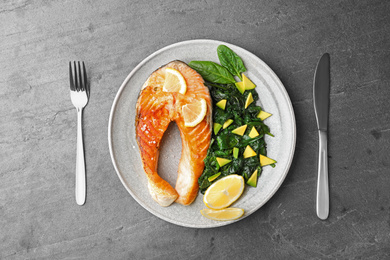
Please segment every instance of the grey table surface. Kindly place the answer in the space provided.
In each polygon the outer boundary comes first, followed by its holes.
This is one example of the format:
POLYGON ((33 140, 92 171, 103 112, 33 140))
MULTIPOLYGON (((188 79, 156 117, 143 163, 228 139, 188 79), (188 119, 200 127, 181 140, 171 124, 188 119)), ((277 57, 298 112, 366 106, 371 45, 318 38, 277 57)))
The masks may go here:
POLYGON ((390 1, 384 1, 161 1, 80 1, 17 0, 0 2, 0 255, 0 259, 335 259, 390 259, 390 86, 390 1), (147 211, 134 200, 122 185, 112 165, 108 148, 107 129, 111 106, 120 85, 132 69, 151 53, 170 44, 190 39, 213 39, 228 42, 244 48, 261 58, 274 70, 284 84, 293 104, 297 125, 297 145, 291 169, 279 190, 261 209, 239 222, 223 227, 208 229, 185 228, 163 221, 147 211), (312 84, 316 62, 325 51, 331 54, 331 90, 329 132, 330 216, 325 222, 317 218, 315 211, 318 141, 312 98, 312 84), (68 65, 69 60, 82 60, 86 62, 91 85, 91 98, 84 114, 84 128, 88 187, 86 204, 80 208, 74 200, 74 178, 76 139, 76 112, 69 98, 68 65))

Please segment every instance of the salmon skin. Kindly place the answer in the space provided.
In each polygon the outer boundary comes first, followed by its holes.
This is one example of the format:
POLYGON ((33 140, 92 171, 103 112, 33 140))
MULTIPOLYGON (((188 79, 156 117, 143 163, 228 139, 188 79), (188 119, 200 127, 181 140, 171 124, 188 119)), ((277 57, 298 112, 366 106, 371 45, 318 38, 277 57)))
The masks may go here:
POLYGON ((142 87, 136 106, 136 117, 135 121, 136 133, 136 137, 139 148, 144 170, 148 179, 148 189, 153 199, 162 206, 168 206, 175 201, 180 204, 187 205, 191 204, 197 196, 199 187, 198 180, 204 169, 204 159, 210 144, 212 117, 212 106, 210 94, 208 89, 204 84, 204 80, 196 71, 189 67, 186 63, 177 60, 169 63, 152 73, 142 87), (178 168, 178 173, 175 188, 159 176, 157 170, 160 142, 168 126, 173 121, 176 123, 180 131, 182 143, 182 150, 181 157, 178 168), (205 117, 199 124, 194 127, 185 127, 182 115, 182 107, 187 104, 198 101, 203 98, 207 105, 207 112, 205 117), (166 68, 172 68, 178 70, 183 76, 187 84, 187 91, 184 95, 176 92, 164 92, 163 87, 165 80, 165 72, 166 68))

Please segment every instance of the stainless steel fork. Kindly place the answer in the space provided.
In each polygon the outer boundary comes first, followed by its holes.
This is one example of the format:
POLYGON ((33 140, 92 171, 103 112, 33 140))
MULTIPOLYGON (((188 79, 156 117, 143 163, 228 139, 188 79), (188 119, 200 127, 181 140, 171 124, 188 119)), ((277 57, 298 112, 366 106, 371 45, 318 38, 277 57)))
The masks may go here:
POLYGON ((71 100, 77 111, 77 147, 76 170, 75 191, 76 201, 78 205, 82 205, 85 203, 86 195, 86 184, 85 163, 84 152, 82 124, 82 116, 83 108, 87 105, 89 97, 89 88, 85 66, 84 62, 80 63, 74 61, 72 67, 72 62, 69 62, 70 86, 70 92, 71 100))

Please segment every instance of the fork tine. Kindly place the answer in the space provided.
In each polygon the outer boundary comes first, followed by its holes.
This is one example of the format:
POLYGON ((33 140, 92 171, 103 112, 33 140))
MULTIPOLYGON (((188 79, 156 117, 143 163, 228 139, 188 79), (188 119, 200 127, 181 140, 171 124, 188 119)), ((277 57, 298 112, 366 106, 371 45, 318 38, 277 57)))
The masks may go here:
POLYGON ((79 89, 80 91, 84 91, 85 89, 83 84, 82 77, 81 68, 80 61, 78 61, 78 74, 77 76, 79 77, 77 77, 79 85, 79 89))
POLYGON ((69 68, 70 82, 70 88, 73 92, 74 91, 76 90, 74 84, 74 80, 72 70, 72 65, 70 60, 69 64, 69 68))
POLYGON ((75 88, 77 92, 78 90, 79 92, 80 88, 78 80, 77 69, 77 65, 75 60, 73 63, 73 66, 74 78, 75 88))
POLYGON ((89 94, 89 88, 87 76, 85 65, 84 61, 82 61, 83 78, 83 82, 84 88, 87 94, 88 96, 89 94))

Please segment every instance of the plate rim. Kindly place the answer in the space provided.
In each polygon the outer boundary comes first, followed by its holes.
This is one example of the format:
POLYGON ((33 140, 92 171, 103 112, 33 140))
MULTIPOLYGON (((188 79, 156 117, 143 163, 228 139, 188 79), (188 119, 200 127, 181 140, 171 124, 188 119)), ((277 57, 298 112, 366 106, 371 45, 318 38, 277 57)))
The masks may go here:
POLYGON ((251 52, 234 44, 222 41, 209 39, 193 39, 177 42, 163 47, 144 58, 127 76, 121 85, 117 92, 110 110, 108 126, 108 143, 111 160, 116 173, 122 184, 135 201, 153 215, 170 223, 185 227, 196 228, 211 228, 223 226, 234 223, 243 219, 250 215, 259 209, 270 200, 279 189, 286 177, 290 169, 294 157, 296 145, 296 121, 294 111, 291 100, 284 85, 274 71, 262 60, 251 52), (173 220, 159 214, 155 214, 152 209, 139 200, 135 194, 128 187, 120 172, 115 158, 112 138, 113 118, 115 113, 115 109, 125 87, 134 74, 138 71, 138 69, 154 57, 167 50, 182 45, 193 44, 191 43, 217 44, 221 44, 233 46, 238 49, 245 52, 254 59, 261 63, 267 71, 272 77, 282 88, 280 89, 287 103, 289 110, 291 123, 293 132, 292 135, 292 145, 289 152, 291 158, 288 158, 288 162, 285 167, 285 174, 274 187, 263 202, 253 208, 250 214, 246 214, 242 217, 236 220, 215 223, 214 225, 201 226, 197 225, 186 224, 179 222, 173 222, 173 220))

